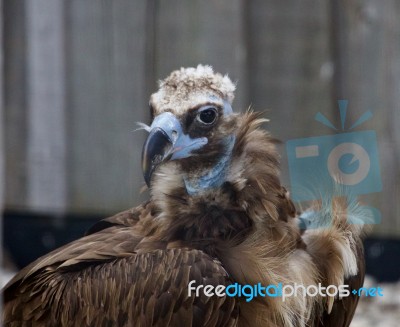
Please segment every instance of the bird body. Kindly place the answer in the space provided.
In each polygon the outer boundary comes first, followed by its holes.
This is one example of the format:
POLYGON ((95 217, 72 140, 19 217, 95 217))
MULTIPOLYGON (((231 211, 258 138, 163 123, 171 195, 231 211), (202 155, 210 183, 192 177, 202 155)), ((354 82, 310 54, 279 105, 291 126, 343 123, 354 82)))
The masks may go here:
POLYGON ((149 135, 143 149, 143 168, 145 180, 150 189, 150 200, 139 206, 98 222, 85 236, 40 258, 19 272, 4 289, 4 326, 316 326, 349 326, 357 304, 358 297, 318 296, 292 296, 283 300, 278 297, 255 297, 250 303, 241 297, 221 296, 206 296, 204 292, 189 294, 188 285, 230 286, 234 283, 256 285, 298 284, 323 286, 349 284, 353 289, 363 285, 364 267, 361 240, 362 226, 349 223, 347 219, 350 211, 359 214, 356 204, 349 206, 332 201, 318 219, 331 221, 329 227, 300 230, 296 209, 279 179, 279 162, 274 140, 260 125, 265 121, 259 114, 249 111, 243 114, 234 114, 231 106, 235 87, 227 76, 214 73, 210 66, 176 70, 160 84, 160 89, 149 99, 154 122, 147 128, 149 135))

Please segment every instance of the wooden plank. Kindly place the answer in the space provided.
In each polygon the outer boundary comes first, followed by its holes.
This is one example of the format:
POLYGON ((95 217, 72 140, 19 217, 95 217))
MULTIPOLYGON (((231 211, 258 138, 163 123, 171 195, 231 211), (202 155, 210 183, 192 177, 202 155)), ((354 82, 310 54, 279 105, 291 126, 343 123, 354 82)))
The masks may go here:
POLYGON ((63 0, 57 0, 53 1, 41 0, 26 2, 27 64, 27 107, 28 111, 27 134, 27 204, 31 210, 37 210, 49 212, 64 213, 66 206, 66 166, 65 103, 64 31, 63 0))
POLYGON ((4 88, 4 144, 6 156, 5 159, 5 183, 6 187, 5 200, 5 207, 12 210, 26 208, 26 182, 27 178, 26 161, 26 153, 27 131, 26 122, 27 118, 26 111, 26 40, 25 29, 25 1, 19 0, 14 1, 4 1, 4 8, 4 88))
MULTIPOLYGON (((332 62, 329 39, 330 32, 328 2, 322 1, 274 1, 256 0, 247 2, 248 47, 249 87, 250 98, 255 110, 260 111, 266 111, 265 116, 271 120, 267 127, 275 137, 284 142, 291 139, 324 135, 333 133, 328 128, 314 121, 315 114, 320 111, 332 121, 336 121, 336 116, 332 109, 332 62)), ((285 148, 281 145, 280 150, 282 157, 282 178, 285 185, 290 186, 285 148)))
POLYGON ((196 66, 200 63, 212 65, 217 72, 228 73, 233 80, 238 82, 238 88, 234 105, 235 111, 245 110, 249 104, 247 91, 246 50, 245 33, 243 15, 243 1, 237 0, 230 0, 203 1, 199 0, 189 1, 174 0, 170 1, 159 1, 157 3, 155 52, 156 74, 158 79, 165 78, 171 71, 181 67, 196 66))
POLYGON ((70 1, 66 3, 68 74, 67 78, 68 100, 68 134, 70 142, 69 147, 68 169, 70 173, 69 183, 69 207, 72 212, 105 212, 110 213, 138 204, 143 198, 139 193, 139 188, 144 184, 140 166, 141 149, 145 136, 143 131, 133 132, 137 127, 134 122, 140 121, 149 122, 148 99, 145 94, 145 78, 146 72, 145 51, 146 1, 70 1))
POLYGON ((375 233, 400 236, 400 186, 400 177, 398 168, 400 164, 400 134, 399 130, 400 122, 400 24, 400 3, 395 0, 380 1, 376 0, 366 1, 362 3, 342 0, 335 2, 333 9, 338 18, 334 27, 337 31, 335 40, 337 52, 337 64, 340 75, 337 79, 337 96, 349 99, 349 107, 347 118, 349 123, 354 122, 365 112, 369 110, 373 112, 373 118, 354 131, 371 130, 376 130, 378 141, 383 189, 380 193, 371 194, 364 197, 364 201, 380 209, 382 213, 382 222, 374 229, 375 233))
POLYGON ((255 109, 260 110, 267 110, 266 116, 270 118, 271 122, 269 127, 275 136, 283 140, 290 138, 310 136, 310 126, 316 134, 321 133, 328 134, 327 129, 312 121, 315 113, 320 111, 333 118, 331 113, 332 107, 331 93, 332 77, 331 71, 332 61, 330 54, 329 34, 330 30, 327 3, 323 1, 300 1, 292 0, 283 2, 259 0, 248 2, 249 45, 250 97, 255 109))

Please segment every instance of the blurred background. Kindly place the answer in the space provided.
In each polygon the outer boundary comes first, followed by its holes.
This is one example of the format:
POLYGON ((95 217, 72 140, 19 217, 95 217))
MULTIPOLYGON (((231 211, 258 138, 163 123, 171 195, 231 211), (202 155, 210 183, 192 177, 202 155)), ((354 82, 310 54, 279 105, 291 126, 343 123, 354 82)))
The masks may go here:
MULTIPOLYGON (((381 325, 382 319, 377 313, 398 312, 400 288, 396 283, 400 277, 400 94, 400 2, 396 0, 256 0, 170 1, 152 0, 24 0, 2 0, 1 31, 3 45, 0 102, 0 206, 3 210, 3 265, 10 274, 45 253, 80 236, 95 221, 122 210, 137 205, 148 196, 138 191, 144 185, 140 165, 141 148, 146 134, 142 131, 134 132, 138 121, 149 123, 148 98, 157 89, 157 81, 180 67, 211 64, 217 72, 226 73, 238 84, 234 109, 243 112, 250 105, 256 110, 264 111, 270 122, 266 127, 282 142, 282 182, 290 188, 285 142, 292 139, 333 134, 336 132, 313 119, 321 111, 336 127, 340 125, 338 99, 348 99, 348 109, 345 126, 350 126, 366 111, 373 112, 373 118, 358 127, 354 131, 374 130, 377 136, 383 192, 364 195, 361 200, 381 210, 382 218, 365 242, 369 283, 391 283, 385 299, 368 299, 354 326, 381 325)), ((381 326, 392 326, 387 322, 381 326)))

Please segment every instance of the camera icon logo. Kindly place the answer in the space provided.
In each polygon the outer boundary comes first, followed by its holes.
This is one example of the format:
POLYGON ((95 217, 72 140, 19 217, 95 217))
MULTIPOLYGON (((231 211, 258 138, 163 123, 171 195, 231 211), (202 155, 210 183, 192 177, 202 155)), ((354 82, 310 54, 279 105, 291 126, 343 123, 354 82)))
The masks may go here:
POLYGON ((370 171, 370 160, 368 154, 364 148, 356 143, 341 143, 332 150, 328 157, 328 170, 332 178, 334 178, 337 183, 341 183, 345 185, 357 185, 367 177, 370 171))
MULTIPOLYGON (((347 101, 341 100, 339 104, 342 126, 342 132, 337 134, 290 140, 286 143, 290 177, 292 198, 297 202, 317 200, 319 195, 311 192, 316 186, 320 189, 337 191, 341 194, 332 194, 333 197, 348 194, 355 196, 382 191, 376 132, 371 130, 352 132, 352 129, 372 117, 372 113, 368 111, 348 129, 351 131, 344 131, 344 126, 347 107, 347 101)), ((318 113, 314 119, 333 129, 338 130, 326 117, 318 113)), ((376 209, 371 208, 376 216, 376 209)))

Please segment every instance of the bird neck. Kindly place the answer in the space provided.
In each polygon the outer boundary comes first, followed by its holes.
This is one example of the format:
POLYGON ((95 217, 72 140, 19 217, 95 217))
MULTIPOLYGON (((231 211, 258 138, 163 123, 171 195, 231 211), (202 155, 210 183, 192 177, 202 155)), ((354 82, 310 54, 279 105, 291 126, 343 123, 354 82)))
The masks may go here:
POLYGON ((232 153, 233 148, 235 143, 235 135, 230 135, 225 138, 224 143, 225 152, 224 153, 213 167, 204 173, 194 177, 187 175, 183 178, 187 193, 191 196, 194 196, 206 191, 217 188, 223 185, 226 180, 227 172, 231 161, 232 153))
POLYGON ((295 210, 279 180, 279 162, 274 140, 267 133, 258 127, 264 122, 258 115, 249 112, 242 116, 240 120, 234 136, 227 138, 227 150, 218 160, 207 174, 197 173, 190 179, 186 175, 182 176, 182 167, 179 162, 171 161, 159 167, 151 192, 152 200, 158 214, 153 221, 161 229, 166 231, 164 235, 172 235, 178 239, 230 239, 244 230, 248 231, 254 225, 261 229, 274 225, 286 220, 295 214, 295 210))

